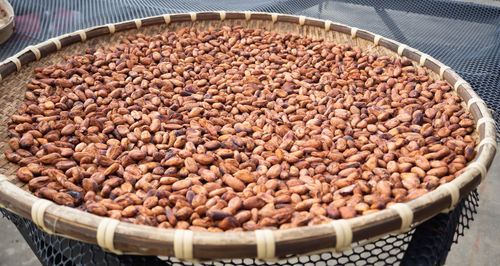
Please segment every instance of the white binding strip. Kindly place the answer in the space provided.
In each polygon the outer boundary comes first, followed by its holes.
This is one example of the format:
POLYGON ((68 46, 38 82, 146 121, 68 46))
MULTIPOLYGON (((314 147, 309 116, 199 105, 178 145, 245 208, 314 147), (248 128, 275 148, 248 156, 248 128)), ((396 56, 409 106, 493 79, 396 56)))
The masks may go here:
POLYGON ((477 103, 481 103, 485 104, 485 103, 481 98, 477 97, 474 97, 470 99, 469 100, 467 103, 467 107, 466 105, 467 111, 469 111, 472 105, 472 104, 477 103))
POLYGON ((325 22, 325 31, 329 31, 330 30, 331 24, 332 22, 328 20, 326 21, 325 22))
POLYGON ((183 259, 188 260, 193 259, 193 231, 189 230, 177 229, 174 233, 174 256, 180 259, 183 259))
POLYGON ((244 14, 245 14, 245 18, 246 20, 250 20, 251 16, 251 12, 249 11, 245 11, 244 14))
POLYGON ((379 44, 379 42, 382 37, 383 36, 377 35, 375 35, 374 38, 374 43, 377 47, 379 44))
POLYGON ((142 26, 142 20, 140 19, 137 19, 133 20, 135 24, 137 29, 140 29, 142 26))
POLYGON ((440 67, 440 71, 439 76, 440 74, 440 79, 443 80, 444 76, 444 72, 447 70, 451 69, 451 67, 445 65, 441 65, 440 67))
POLYGON ((272 13, 271 16, 273 24, 274 23, 277 21, 278 15, 277 13, 272 13))
POLYGON ((55 44, 57 50, 60 50, 62 46, 60 40, 57 38, 53 38, 49 40, 51 41, 51 42, 55 44))
POLYGON ((352 27, 351 30, 351 37, 352 39, 356 38, 356 33, 357 35, 358 28, 354 27, 352 27))
POLYGON ((163 16, 165 23, 166 24, 170 24, 171 20, 170 15, 168 14, 167 14, 163 15, 163 16))
POLYGON ((119 224, 120 222, 117 220, 109 218, 103 218, 99 224, 97 229, 97 233, 96 237, 97 241, 97 244, 104 249, 112 252, 118 254, 122 254, 122 252, 114 248, 114 235, 116 228, 119 224))
POLYGON ((303 26, 305 23, 305 16, 299 16, 299 25, 303 26))
POLYGON ((459 79, 459 81, 458 79, 454 85, 454 89, 455 91, 459 89, 458 88, 462 85, 466 84, 466 81, 462 80, 464 79, 459 79))
POLYGON ((340 220, 335 220, 330 223, 333 228, 334 228, 336 236, 336 243, 335 250, 338 251, 342 251, 347 248, 349 248, 352 242, 352 239, 353 235, 351 227, 348 222, 342 219, 340 220))
POLYGON ((219 13, 221 21, 224 21, 226 17, 226 11, 219 11, 219 13))
POLYGON ((496 151, 497 149, 497 143, 495 139, 491 138, 486 138, 482 140, 481 140, 478 146, 478 150, 484 145, 489 144, 493 146, 496 151))
POLYGON ((484 117, 480 118, 477 122, 476 128, 478 131, 481 124, 489 122, 493 124, 493 127, 495 127, 496 123, 495 125, 495 120, 490 117, 484 117))
POLYGON ((38 47, 36 46, 29 46, 28 45, 27 50, 29 50, 34 54, 37 61, 40 60, 41 56, 41 53, 38 47))
POLYGON ((191 20, 192 22, 193 20, 193 22, 197 20, 197 14, 194 12, 189 12, 191 20))
POLYGON ((257 258, 264 260, 273 259, 275 256, 275 243, 273 231, 269 230, 256 230, 255 233, 257 248, 257 258))
POLYGON ((405 44, 400 44, 398 47, 398 48, 397 52, 399 56, 402 56, 405 49, 408 49, 408 46, 405 44))
POLYGON ((18 57, 17 56, 16 54, 15 56, 13 56, 7 59, 8 60, 15 64, 16 66, 17 71, 20 71, 21 67, 22 66, 20 61, 18 57))
POLYGON ((85 31, 83 30, 79 30, 75 32, 75 33, 80 35, 81 41, 84 42, 87 40, 87 36, 85 31))
POLYGON ((419 63, 420 66, 424 66, 425 65, 425 61, 430 58, 428 56, 427 54, 420 54, 420 58, 419 63))
POLYGON ((97 229, 96 235, 96 239, 97 243, 100 247, 105 248, 106 244, 104 238, 105 238, 104 236, 107 228, 107 224, 109 223, 111 219, 109 218, 103 218, 100 222, 97 229))
POLYGON ((115 25, 113 24, 107 24, 106 27, 107 25, 110 34, 114 34, 116 30, 115 25))
POLYGON ((481 182, 484 181, 485 176, 486 178, 487 170, 484 164, 480 163, 476 161, 471 163, 467 166, 467 169, 474 169, 478 170, 481 176, 481 182))
POLYGON ((460 196, 459 188, 455 183, 451 182, 450 183, 446 183, 438 187, 438 189, 442 190, 446 190, 451 197, 451 202, 450 206, 446 209, 441 212, 445 212, 444 213, 451 211, 450 210, 454 209, 455 205, 458 203, 460 196))
POLYGON ((46 227, 44 221, 44 216, 46 209, 52 205, 56 205, 50 201, 43 199, 38 199, 38 200, 34 202, 31 208, 31 217, 34 223, 39 227, 45 231, 51 234, 55 233, 54 232, 46 227))
POLYGON ((394 209, 399 215, 402 221, 400 231, 403 232, 410 230, 410 227, 413 222, 414 215, 412 210, 407 204, 401 203, 398 203, 394 204, 389 207, 390 209, 394 209))

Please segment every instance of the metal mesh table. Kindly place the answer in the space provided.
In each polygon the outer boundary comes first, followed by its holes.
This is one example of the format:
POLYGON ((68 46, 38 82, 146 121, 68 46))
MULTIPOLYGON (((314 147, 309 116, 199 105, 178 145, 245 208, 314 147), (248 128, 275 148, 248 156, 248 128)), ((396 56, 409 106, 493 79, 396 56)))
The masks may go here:
MULTIPOLYGON (((0 61, 12 55, 25 47, 65 33, 92 26, 166 13, 209 10, 246 10, 297 14, 332 20, 368 30, 396 40, 427 53, 451 67, 468 81, 494 112, 494 119, 499 123, 500 86, 500 7, 488 6, 462 2, 434 0, 418 1, 382 1, 347 0, 331 1, 262 0, 244 1, 227 0, 209 1, 191 0, 183 1, 137 0, 41 1, 19 1, 10 1, 16 13, 16 29, 11 39, 0 46, 0 61)), ((455 210, 447 214, 441 214, 405 234, 388 236, 377 242, 339 254, 327 253, 304 257, 295 257, 276 262, 281 265, 306 264, 340 264, 363 265, 400 263, 406 265, 443 265, 450 245, 462 235, 472 219, 478 205, 478 195, 475 191, 462 201, 455 210)), ((30 221, 3 210, 1 211, 15 224, 42 263, 46 265, 68 265, 79 264, 142 265, 165 264, 163 260, 156 257, 132 256, 119 256, 105 252, 97 246, 86 244, 61 237, 52 236, 41 231, 30 221)), ((237 265, 259 263, 253 260, 231 260, 223 263, 237 265)), ((175 259, 166 259, 167 264, 178 263, 175 259)), ((220 261, 207 264, 220 264, 220 261)))

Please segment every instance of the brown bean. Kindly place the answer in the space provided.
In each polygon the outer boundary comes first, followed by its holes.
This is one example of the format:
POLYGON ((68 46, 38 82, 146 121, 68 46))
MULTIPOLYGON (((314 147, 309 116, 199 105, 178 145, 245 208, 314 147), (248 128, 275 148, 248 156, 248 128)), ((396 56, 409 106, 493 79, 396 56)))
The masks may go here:
POLYGON ((189 218, 193 212, 192 208, 186 206, 181 208, 175 212, 175 216, 177 219, 178 220, 185 220, 189 218))
POLYGON ((260 208, 264 206, 265 205, 265 201, 259 197, 255 196, 253 196, 248 198, 243 201, 243 207, 246 209, 260 208))
POLYGON ((146 158, 146 153, 143 152, 139 150, 133 150, 128 153, 128 155, 129 155, 131 159, 136 160, 144 160, 142 159, 146 158))
POLYGON ((280 165, 273 165, 273 166, 269 168, 266 175, 270 178, 275 178, 279 176, 282 170, 280 165))
POLYGON ((56 153, 52 153, 45 155, 40 158, 39 160, 41 163, 48 164, 55 164, 59 158, 60 159, 62 156, 60 154, 56 153))
POLYGON ((242 181, 246 183, 252 183, 256 181, 256 180, 254 176, 250 171, 246 170, 240 170, 234 173, 234 177, 235 177, 242 181))
POLYGON ((19 142, 19 145, 23 148, 28 148, 34 145, 34 140, 35 142, 33 135, 29 133, 24 133, 19 142))
POLYGON ((71 135, 75 132, 76 128, 77 127, 73 124, 69 124, 67 125, 61 130, 61 134, 65 136, 67 136, 71 135))
POLYGON ((422 170, 427 171, 430 169, 430 164, 428 160, 424 157, 420 156, 418 157, 417 157, 415 161, 416 165, 422 169, 422 170))
POLYGON ((245 184, 237 178, 229 174, 225 174, 222 178, 223 182, 236 191, 240 192, 244 190, 245 188, 245 184))
POLYGON ((30 171, 28 167, 20 167, 17 172, 17 176, 20 180, 24 182, 28 182, 32 180, 34 177, 33 173, 30 171))
POLYGON ((343 219, 347 219, 352 218, 356 216, 356 212, 354 208, 353 207, 349 207, 345 206, 339 208, 340 215, 343 219))
POLYGON ((241 225, 240 224, 236 218, 231 216, 230 217, 226 217, 219 222, 218 224, 219 228, 223 229, 224 230, 229 230, 237 227, 241 225))
POLYGON ((207 154, 197 154, 193 155, 193 157, 198 163, 206 165, 211 164, 214 160, 215 159, 211 156, 207 154))
POLYGON ((184 162, 185 167, 189 172, 194 173, 198 171, 198 166, 196 160, 191 157, 189 157, 185 159, 184 162))
POLYGON ((209 217, 215 220, 221 220, 227 217, 231 217, 232 215, 232 213, 228 211, 214 209, 212 210, 208 210, 206 214, 209 217))
POLYGON ((427 170, 427 175, 441 177, 445 176, 448 172, 448 167, 446 166, 442 166, 444 167, 439 167, 431 169, 428 172, 427 170))
POLYGON ((104 216, 106 215, 108 210, 102 204, 96 203, 91 203, 93 204, 89 204, 86 206, 86 210, 91 213, 102 216, 104 216))
POLYGON ((175 191, 185 189, 191 186, 192 182, 191 179, 182 179, 184 180, 180 180, 172 184, 172 189, 175 191))
POLYGON ((208 182, 214 182, 217 178, 216 174, 213 172, 207 169, 200 169, 199 171, 201 178, 208 182))
POLYGON ((169 166, 167 167, 174 166, 178 166, 183 164, 185 162, 182 159, 176 156, 170 158, 163 163, 164 166, 169 166))

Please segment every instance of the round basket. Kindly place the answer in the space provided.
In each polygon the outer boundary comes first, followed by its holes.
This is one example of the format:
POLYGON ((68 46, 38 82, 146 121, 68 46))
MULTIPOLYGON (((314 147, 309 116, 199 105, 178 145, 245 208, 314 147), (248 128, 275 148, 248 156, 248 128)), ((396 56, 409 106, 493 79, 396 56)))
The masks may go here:
POLYGON ((7 123, 21 101, 27 84, 33 76, 33 68, 64 62, 64 58, 90 47, 108 47, 116 45, 123 36, 138 33, 151 34, 188 27, 203 29, 239 24, 250 28, 263 28, 281 33, 293 33, 340 43, 350 43, 370 52, 393 57, 404 56, 425 68, 437 80, 445 80, 465 102, 464 107, 471 113, 476 124, 477 143, 475 160, 468 165, 464 173, 449 183, 440 186, 435 190, 417 198, 371 214, 346 220, 342 219, 330 223, 283 230, 259 230, 251 232, 236 232, 214 233, 156 228, 119 222, 109 218, 104 218, 34 197, 15 176, 18 166, 7 161, 2 152, 0 159, 0 204, 5 208, 21 216, 31 219, 42 229, 47 232, 98 245, 108 251, 120 254, 137 254, 175 257, 186 260, 205 260, 227 258, 255 258, 270 260, 292 254, 318 253, 324 250, 340 251, 351 248, 355 244, 367 243, 390 233, 406 231, 440 213, 452 209, 459 200, 464 197, 483 180, 496 152, 495 124, 486 105, 465 81, 450 68, 429 56, 405 45, 367 31, 332 22, 300 16, 249 12, 228 12, 220 11, 156 16, 86 29, 49 40, 36 46, 29 47, 0 64, 0 79, 2 91, 0 101, 2 105, 0 129, 1 151, 8 149, 7 123))

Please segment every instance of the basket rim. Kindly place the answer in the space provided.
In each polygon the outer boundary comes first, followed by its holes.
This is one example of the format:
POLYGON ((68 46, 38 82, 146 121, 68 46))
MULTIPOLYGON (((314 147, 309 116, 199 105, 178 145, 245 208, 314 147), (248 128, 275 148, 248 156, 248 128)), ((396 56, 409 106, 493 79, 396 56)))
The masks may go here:
POLYGON ((288 229, 268 230, 259 230, 247 232, 196 232, 178 229, 165 229, 141 225, 130 224, 80 211, 76 209, 59 205, 39 198, 11 183, 5 176, 0 174, 0 206, 26 218, 31 219, 42 229, 47 232, 99 245, 106 250, 118 254, 137 254, 167 256, 173 256, 185 260, 254 257, 264 260, 268 260, 290 254, 300 254, 325 250, 341 251, 350 248, 352 243, 367 240, 372 241, 390 233, 406 231, 431 218, 440 212, 452 209, 459 200, 463 198, 483 180, 494 157, 497 145, 495 129, 496 125, 485 103, 474 91, 471 86, 450 68, 432 57, 406 45, 371 32, 328 20, 285 14, 244 11, 204 11, 161 15, 87 28, 53 38, 34 46, 29 46, 0 64, 0 84, 3 77, 20 70, 22 66, 46 56, 74 43, 100 36, 144 26, 192 21, 236 19, 255 20, 269 20, 273 22, 283 22, 322 28, 326 31, 335 31, 366 40, 407 58, 437 74, 452 87, 459 96, 466 102, 468 111, 472 114, 481 141, 475 145, 478 151, 474 159, 466 168, 465 172, 450 182, 440 186, 436 189, 414 199, 374 213, 350 219, 340 219, 329 223, 288 229))

